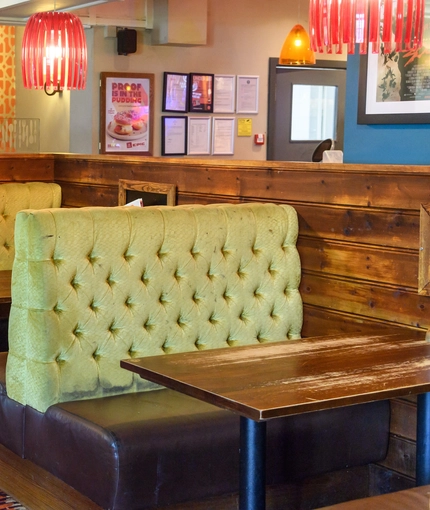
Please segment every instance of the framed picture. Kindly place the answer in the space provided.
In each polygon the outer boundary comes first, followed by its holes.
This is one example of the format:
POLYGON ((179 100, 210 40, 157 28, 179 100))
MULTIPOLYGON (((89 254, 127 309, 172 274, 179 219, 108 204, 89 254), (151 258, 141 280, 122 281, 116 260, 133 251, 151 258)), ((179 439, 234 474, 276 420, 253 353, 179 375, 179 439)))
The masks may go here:
POLYGON ((120 73, 108 73, 102 72, 101 77, 100 104, 100 153, 152 155, 153 151, 153 96, 154 74, 120 73))
POLYGON ((122 206, 125 205, 143 206, 156 205, 175 205, 176 199, 176 185, 154 182, 128 180, 119 180, 118 205, 122 206))
POLYGON ((258 113, 259 82, 259 76, 249 76, 239 75, 237 78, 237 88, 236 111, 238 113, 258 113))
POLYGON ((189 112, 195 112, 212 113, 213 109, 214 74, 210 74, 190 73, 189 84, 189 112))
POLYGON ((187 155, 209 155, 211 146, 211 117, 188 117, 188 146, 187 155))
POLYGON ((187 74, 165 72, 163 78, 163 91, 162 112, 182 112, 184 113, 188 111, 188 85, 189 75, 187 74))
POLYGON ((187 151, 187 116, 164 116, 161 118, 162 122, 162 143, 161 145, 162 155, 166 156, 181 155, 185 155, 187 151))
POLYGON ((428 74, 427 70, 430 65, 430 56, 426 51, 420 52, 399 52, 372 54, 360 56, 358 103, 358 113, 357 120, 358 124, 415 124, 430 123, 430 99, 428 74))
POLYGON ((214 75, 214 102, 213 113, 235 113, 235 93, 236 79, 235 75, 214 75))
POLYGON ((230 155, 234 154, 234 133, 235 119, 226 117, 213 117, 212 144, 212 155, 230 155))

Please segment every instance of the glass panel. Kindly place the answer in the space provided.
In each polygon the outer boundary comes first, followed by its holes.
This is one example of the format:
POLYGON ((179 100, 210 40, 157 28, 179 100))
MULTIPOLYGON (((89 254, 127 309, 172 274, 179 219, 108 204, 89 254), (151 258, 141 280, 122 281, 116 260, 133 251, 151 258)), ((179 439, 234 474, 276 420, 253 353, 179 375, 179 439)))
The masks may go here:
POLYGON ((319 141, 328 138, 336 140, 337 102, 337 86, 309 85, 305 85, 293 84, 292 98, 291 131, 291 141, 319 141))
POLYGON ((0 118, 0 152, 13 153, 19 152, 24 153, 32 153, 39 152, 40 148, 40 119, 22 118, 0 118))

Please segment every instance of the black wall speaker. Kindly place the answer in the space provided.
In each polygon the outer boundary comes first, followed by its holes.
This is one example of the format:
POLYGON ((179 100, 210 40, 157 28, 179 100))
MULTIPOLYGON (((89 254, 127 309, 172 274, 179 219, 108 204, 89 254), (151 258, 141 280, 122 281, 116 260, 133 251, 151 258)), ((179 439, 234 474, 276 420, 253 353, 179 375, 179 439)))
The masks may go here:
POLYGON ((122 28, 117 30, 117 49, 118 55, 127 55, 131 53, 135 53, 137 46, 137 32, 133 29, 122 28))

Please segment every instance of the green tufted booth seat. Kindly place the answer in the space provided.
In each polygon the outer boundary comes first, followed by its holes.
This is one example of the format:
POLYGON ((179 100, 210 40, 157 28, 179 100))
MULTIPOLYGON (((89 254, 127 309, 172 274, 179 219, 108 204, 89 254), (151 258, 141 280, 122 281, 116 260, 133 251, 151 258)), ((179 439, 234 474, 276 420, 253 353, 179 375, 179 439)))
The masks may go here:
MULTIPOLYGON (((5 420, 0 442, 56 475, 107 509, 153 508, 235 492, 238 486, 238 416, 165 389, 161 389, 120 368, 120 359, 284 340, 299 338, 302 322, 302 304, 299 292, 300 262, 296 244, 299 223, 293 207, 269 204, 209 205, 205 206, 89 208, 22 211, 17 215, 15 235, 16 251, 12 277, 12 301, 5 383, 0 374, 0 419, 5 420)), ((276 420, 268 422, 268 482, 274 484, 299 479, 310 475, 382 459, 387 449, 389 411, 385 402, 276 420)))
POLYGON ((6 183, 0 184, 0 270, 11 270, 15 253, 14 233, 16 214, 20 211, 26 209, 34 209, 57 208, 61 207, 61 188, 57 183, 35 182, 30 182, 26 183, 6 183))

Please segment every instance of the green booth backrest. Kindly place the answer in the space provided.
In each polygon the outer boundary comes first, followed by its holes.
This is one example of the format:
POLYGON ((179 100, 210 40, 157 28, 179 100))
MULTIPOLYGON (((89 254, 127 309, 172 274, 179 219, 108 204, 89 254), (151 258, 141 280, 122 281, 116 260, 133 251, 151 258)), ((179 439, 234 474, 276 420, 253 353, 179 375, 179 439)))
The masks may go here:
POLYGON ((298 226, 296 211, 290 206, 267 204, 221 205, 208 206, 84 208, 80 209, 57 209, 19 212, 16 222, 16 255, 12 275, 12 302, 9 331, 9 352, 7 364, 7 390, 10 397, 43 412, 57 402, 146 390, 155 387, 119 366, 122 359, 299 338, 302 325, 302 303, 298 288, 300 280, 300 261, 296 246, 298 226))
POLYGON ((34 209, 57 208, 61 207, 61 188, 58 184, 42 182, 31 182, 27 183, 8 183, 0 184, 0 270, 11 270, 15 254, 14 231, 16 214, 20 211, 26 209, 34 209))

